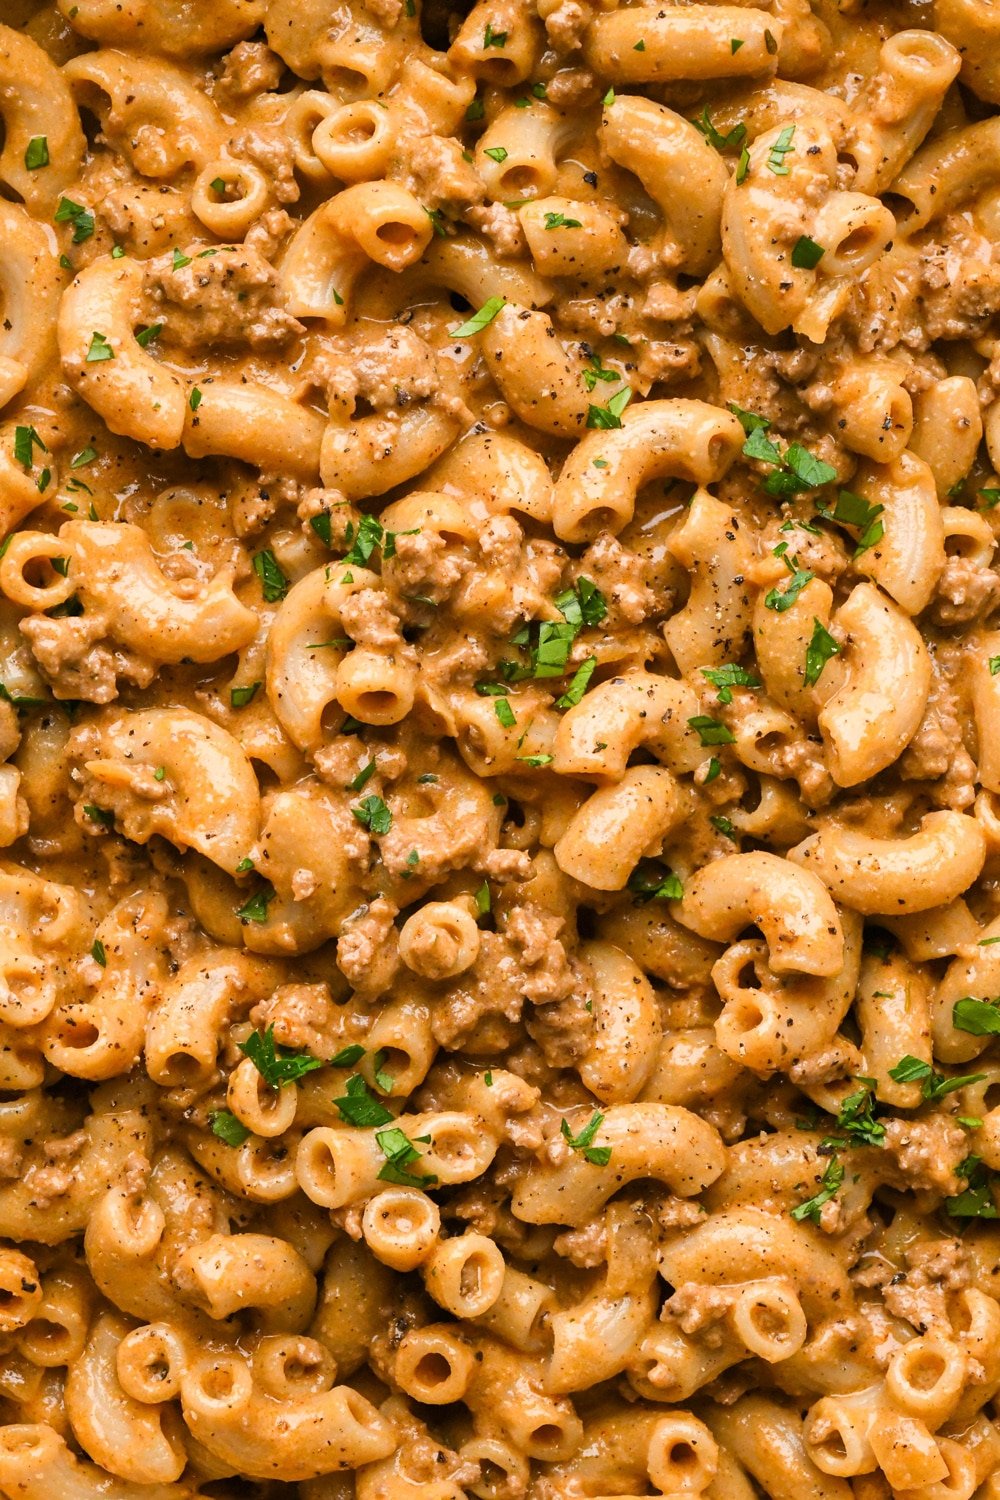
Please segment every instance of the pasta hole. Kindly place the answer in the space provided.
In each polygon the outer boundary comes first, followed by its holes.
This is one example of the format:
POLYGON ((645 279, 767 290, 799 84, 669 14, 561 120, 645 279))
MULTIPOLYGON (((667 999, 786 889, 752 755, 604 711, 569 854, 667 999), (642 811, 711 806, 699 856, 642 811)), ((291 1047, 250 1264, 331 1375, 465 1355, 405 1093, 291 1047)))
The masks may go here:
POLYGON ((544 1423, 532 1430, 530 1437, 533 1447, 542 1450, 552 1450, 561 1446, 564 1436, 563 1430, 554 1423, 544 1423))
POLYGON ((588 533, 594 535, 603 530, 616 530, 620 524, 621 519, 611 507, 596 507, 581 517, 580 526, 585 527, 588 533))
POLYGON ((358 70, 342 66, 324 67, 323 76, 328 92, 334 95, 342 94, 346 96, 353 94, 358 95, 364 94, 369 88, 371 81, 366 74, 358 70))
POLYGON ((178 1051, 170 1055, 162 1065, 162 1080, 167 1087, 192 1087, 201 1080, 203 1072, 202 1064, 198 1059, 190 1054, 178 1051))
POLYGON ((476 73, 486 81, 501 86, 514 84, 518 79, 519 67, 512 59, 494 58, 477 60, 476 67, 476 73))
POLYGON ((376 232, 376 236, 382 243, 396 247, 405 247, 413 243, 414 231, 410 225, 400 222, 390 220, 379 226, 376 232))
POLYGON ((418 1383, 428 1389, 433 1389, 444 1384, 451 1378, 452 1372, 451 1366, 447 1359, 439 1353, 432 1351, 423 1355, 416 1364, 414 1371, 414 1377, 418 1383))
POLYGON ((543 175, 535 168, 528 164, 523 164, 507 170, 501 176, 499 186, 502 194, 514 198, 544 191, 543 175))
POLYGON ((465 1297, 477 1297, 481 1288, 481 1266, 477 1257, 471 1257, 462 1268, 459 1281, 461 1294, 465 1297))
POLYGON ((697 1467, 699 1463, 698 1455, 690 1443, 686 1440, 677 1440, 671 1446, 667 1455, 669 1463, 679 1469, 689 1470, 697 1467))
POLYGON ((67 1344, 67 1331, 64 1326, 44 1318, 34 1318, 31 1323, 31 1338, 33 1347, 42 1349, 48 1354, 62 1349, 67 1344))
POLYGON ((900 229, 916 214, 916 206, 913 201, 899 194, 888 192, 880 196, 883 203, 890 209, 900 229))
POLYGON ((96 1025, 85 1017, 74 1015, 65 1015, 61 1020, 59 1031, 59 1038, 63 1045, 74 1049, 83 1050, 92 1046, 100 1039, 100 1033, 96 1025))
POLYGON ((850 262, 861 259, 869 253, 878 236, 878 230, 874 225, 865 224, 855 227, 835 248, 835 253, 840 259, 850 262))
POLYGON ((909 1362, 906 1369, 906 1376, 909 1384, 917 1390, 924 1392, 932 1391, 943 1378, 947 1368, 945 1360, 938 1352, 924 1349, 918 1358, 909 1362))
POLYGON ((375 690, 361 693, 356 704, 357 712, 356 716, 364 721, 375 723, 382 722, 385 715, 396 712, 399 700, 396 694, 387 690, 375 690))

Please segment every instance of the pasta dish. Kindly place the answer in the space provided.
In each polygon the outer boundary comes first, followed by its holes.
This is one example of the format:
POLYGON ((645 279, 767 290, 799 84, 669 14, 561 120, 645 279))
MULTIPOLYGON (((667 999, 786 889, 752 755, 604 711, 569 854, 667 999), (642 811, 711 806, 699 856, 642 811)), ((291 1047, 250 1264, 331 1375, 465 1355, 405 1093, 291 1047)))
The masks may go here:
POLYGON ((974 1500, 1000 1500, 1000 295, 1000 3, 996 0, 341 0, 2 0, 0 42, 0 1500, 974 1500))

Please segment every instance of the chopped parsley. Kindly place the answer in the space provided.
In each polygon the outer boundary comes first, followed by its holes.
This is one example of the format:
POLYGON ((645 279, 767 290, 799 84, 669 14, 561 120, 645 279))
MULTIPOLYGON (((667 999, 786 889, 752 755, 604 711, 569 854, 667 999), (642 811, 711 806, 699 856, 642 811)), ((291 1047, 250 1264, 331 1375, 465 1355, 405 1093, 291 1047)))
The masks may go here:
POLYGON ((150 343, 156 339, 162 330, 162 323, 155 324, 141 327, 135 334, 135 341, 141 347, 145 349, 150 343))
POLYGON ((496 147, 484 148, 484 154, 497 163, 501 164, 507 159, 508 153, 506 149, 500 145, 496 147))
POLYGON ((377 1175, 379 1179, 400 1185, 425 1188, 436 1183, 438 1179, 432 1175, 417 1175, 408 1169, 422 1158, 420 1152, 400 1128, 395 1127, 376 1132, 376 1141, 386 1160, 377 1175))
POLYGON ((253 556, 253 568, 260 582, 265 602, 271 603, 280 601, 286 597, 290 584, 280 567, 271 549, 265 549, 253 556))
POLYGON ((927 1101, 936 1101, 951 1093, 984 1079, 987 1075, 981 1073, 950 1078, 935 1072, 931 1065, 911 1055, 905 1055, 889 1072, 889 1076, 898 1083, 920 1082, 922 1098, 927 1101))
POLYGON ((241 1146, 251 1136, 251 1131, 228 1110, 210 1111, 209 1119, 213 1134, 227 1145, 235 1148, 241 1146))
POLYGON ((274 1089, 300 1081, 306 1074, 324 1066, 323 1061, 307 1053, 275 1045, 273 1023, 263 1034, 258 1031, 252 1032, 245 1041, 238 1044, 240 1049, 251 1061, 266 1083, 274 1089))
POLYGON ((697 732, 702 746, 709 746, 735 743, 735 737, 730 729, 723 723, 707 715, 698 715, 688 719, 688 725, 697 732))
POLYGON ((366 764, 348 784, 348 790, 355 791, 361 791, 375 773, 377 768, 375 759, 373 758, 366 764))
POLYGON ((340 1068, 352 1067, 364 1054, 366 1050, 364 1046, 358 1043, 345 1045, 330 1061, 330 1066, 340 1068))
POLYGON ((808 270, 815 269, 826 252, 825 248, 818 244, 806 235, 801 235, 791 250, 791 263, 794 268, 808 270))
POLYGON ((246 686, 231 688, 230 692, 231 706, 235 708, 241 708, 246 706, 251 702, 262 685, 260 680, 246 686))
POLYGON ((95 222, 93 214, 82 205, 62 196, 53 219, 58 223, 73 223, 72 240, 74 244, 82 243, 94 234, 95 222))
POLYGON ((577 705, 585 694, 597 665, 596 657, 590 657, 578 667, 567 689, 556 701, 556 707, 560 709, 568 709, 577 705))
POLYGON ((783 176, 789 174, 789 168, 785 161, 785 156, 793 150, 793 141, 796 127, 792 125, 783 128, 770 149, 766 163, 767 168, 775 175, 783 176))
POLYGON ((364 1079, 360 1075, 354 1074, 348 1079, 345 1088, 345 1094, 333 1101, 343 1119, 350 1125, 361 1128, 370 1128, 389 1124, 395 1117, 370 1091, 364 1079))
POLYGON ((483 42, 484 48, 488 48, 493 47, 501 49, 505 47, 508 39, 508 31, 495 32, 492 27, 491 23, 487 22, 484 33, 483 42))
POLYGON ((780 613, 787 611, 797 600, 801 592, 815 576, 811 571, 795 567, 791 578, 783 590, 776 587, 769 590, 765 597, 765 607, 780 613))
POLYGON ((488 881, 484 880, 480 888, 475 892, 474 897, 477 913, 480 918, 489 914, 492 907, 491 893, 488 881))
POLYGON ((588 1163, 598 1166, 606 1166, 610 1160, 613 1148, 606 1146, 596 1147, 592 1144, 597 1132, 605 1117, 601 1111, 595 1111, 590 1121, 575 1137, 565 1117, 561 1120, 560 1133, 573 1151, 579 1151, 588 1163))
POLYGON ((45 135, 33 137, 29 140, 24 157, 24 164, 27 170, 34 171, 49 166, 50 161, 47 138, 45 135))
POLYGON ((980 1157, 970 1154, 956 1167, 956 1173, 966 1181, 966 1187, 960 1194, 946 1198, 944 1207, 947 1213, 954 1217, 975 1217, 993 1219, 1000 1217, 992 1192, 992 1185, 996 1180, 996 1176, 988 1170, 980 1157))
POLYGON ((589 405, 586 420, 586 427, 590 429, 608 430, 622 428, 621 418, 633 395, 631 387, 625 386, 609 398, 606 406, 589 405))
POLYGON ((797 1223, 808 1219, 818 1224, 820 1220, 820 1211, 824 1205, 835 1197, 844 1179, 845 1170, 834 1154, 828 1163, 821 1179, 820 1191, 811 1198, 801 1203, 791 1210, 791 1216, 797 1223))
POLYGON ((650 865, 640 865, 631 874, 627 883, 627 888, 633 895, 633 905, 638 906, 644 905, 652 900, 681 900, 683 895, 683 887, 679 878, 674 872, 650 865))
POLYGON ((718 699, 721 704, 726 705, 732 703, 732 687, 737 686, 755 689, 763 685, 754 672, 731 663, 727 663, 717 669, 700 669, 704 677, 717 689, 718 699))
POLYGON ((100 939, 95 939, 91 948, 91 955, 101 967, 106 967, 107 961, 106 949, 104 944, 100 939))
POLYGON ((582 227, 581 221, 572 218, 568 218, 561 212, 546 212, 544 216, 544 229, 549 230, 554 230, 558 228, 578 228, 582 227))
POLYGON ((700 117, 690 121, 712 147, 720 152, 730 149, 736 149, 743 146, 747 136, 747 126, 740 122, 724 135, 719 132, 713 124, 706 104, 700 117))
POLYGON ((351 809, 353 816, 372 833, 378 836, 388 834, 392 825, 392 813, 382 798, 376 795, 369 795, 351 809))
POLYGON ((827 662, 834 656, 840 654, 840 646, 819 619, 814 616, 812 637, 807 647, 806 654, 804 681, 804 686, 813 686, 818 680, 827 662))
POLYGON ((84 360, 88 363, 102 362, 112 360, 115 356, 114 351, 106 337, 102 333, 94 331, 84 360))
POLYGON ((14 458, 25 470, 29 470, 33 465, 33 453, 36 446, 43 452, 49 452, 48 448, 33 426, 27 425, 17 425, 15 429, 13 448, 14 458))
POLYGON ((993 1001, 969 997, 964 997, 954 1002, 952 1014, 953 1024, 958 1029, 977 1036, 1000 1035, 1000 997, 993 1001))
MULTIPOLYGON (((467 320, 449 332, 451 338, 467 338, 479 333, 493 321, 506 304, 506 299, 500 295, 491 298, 467 320)), ((502 157, 494 157, 495 160, 503 160, 507 156, 505 151, 502 157)), ((493 154, 487 151, 488 156, 493 154)))
POLYGON ((235 913, 241 922, 246 923, 250 922, 263 923, 267 920, 268 907, 276 894, 272 886, 267 885, 262 887, 251 896, 241 907, 237 908, 235 913))

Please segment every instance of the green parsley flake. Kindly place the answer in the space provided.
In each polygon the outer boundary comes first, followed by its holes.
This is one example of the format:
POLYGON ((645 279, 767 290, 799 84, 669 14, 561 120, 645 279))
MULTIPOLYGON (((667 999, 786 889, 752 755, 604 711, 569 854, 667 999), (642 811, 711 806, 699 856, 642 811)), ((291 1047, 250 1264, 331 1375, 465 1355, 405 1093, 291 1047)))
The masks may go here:
POLYGON ((606 1117, 601 1111, 595 1111, 590 1121, 575 1137, 567 1120, 562 1118, 559 1131, 572 1150, 581 1152, 586 1162, 596 1166, 606 1166, 611 1159, 612 1148, 608 1146, 596 1147, 592 1144, 597 1132, 606 1117))

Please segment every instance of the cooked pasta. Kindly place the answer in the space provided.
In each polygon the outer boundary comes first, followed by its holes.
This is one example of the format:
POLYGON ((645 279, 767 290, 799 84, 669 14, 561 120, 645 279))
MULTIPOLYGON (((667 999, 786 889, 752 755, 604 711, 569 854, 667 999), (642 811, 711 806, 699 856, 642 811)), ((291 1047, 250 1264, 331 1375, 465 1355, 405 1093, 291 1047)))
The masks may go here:
POLYGON ((1000 328, 1000 9, 994 0, 543 0, 201 0, 6 0, 0 7, 0 1491, 7 1500, 601 1500, 1000 1500, 1000 328))

